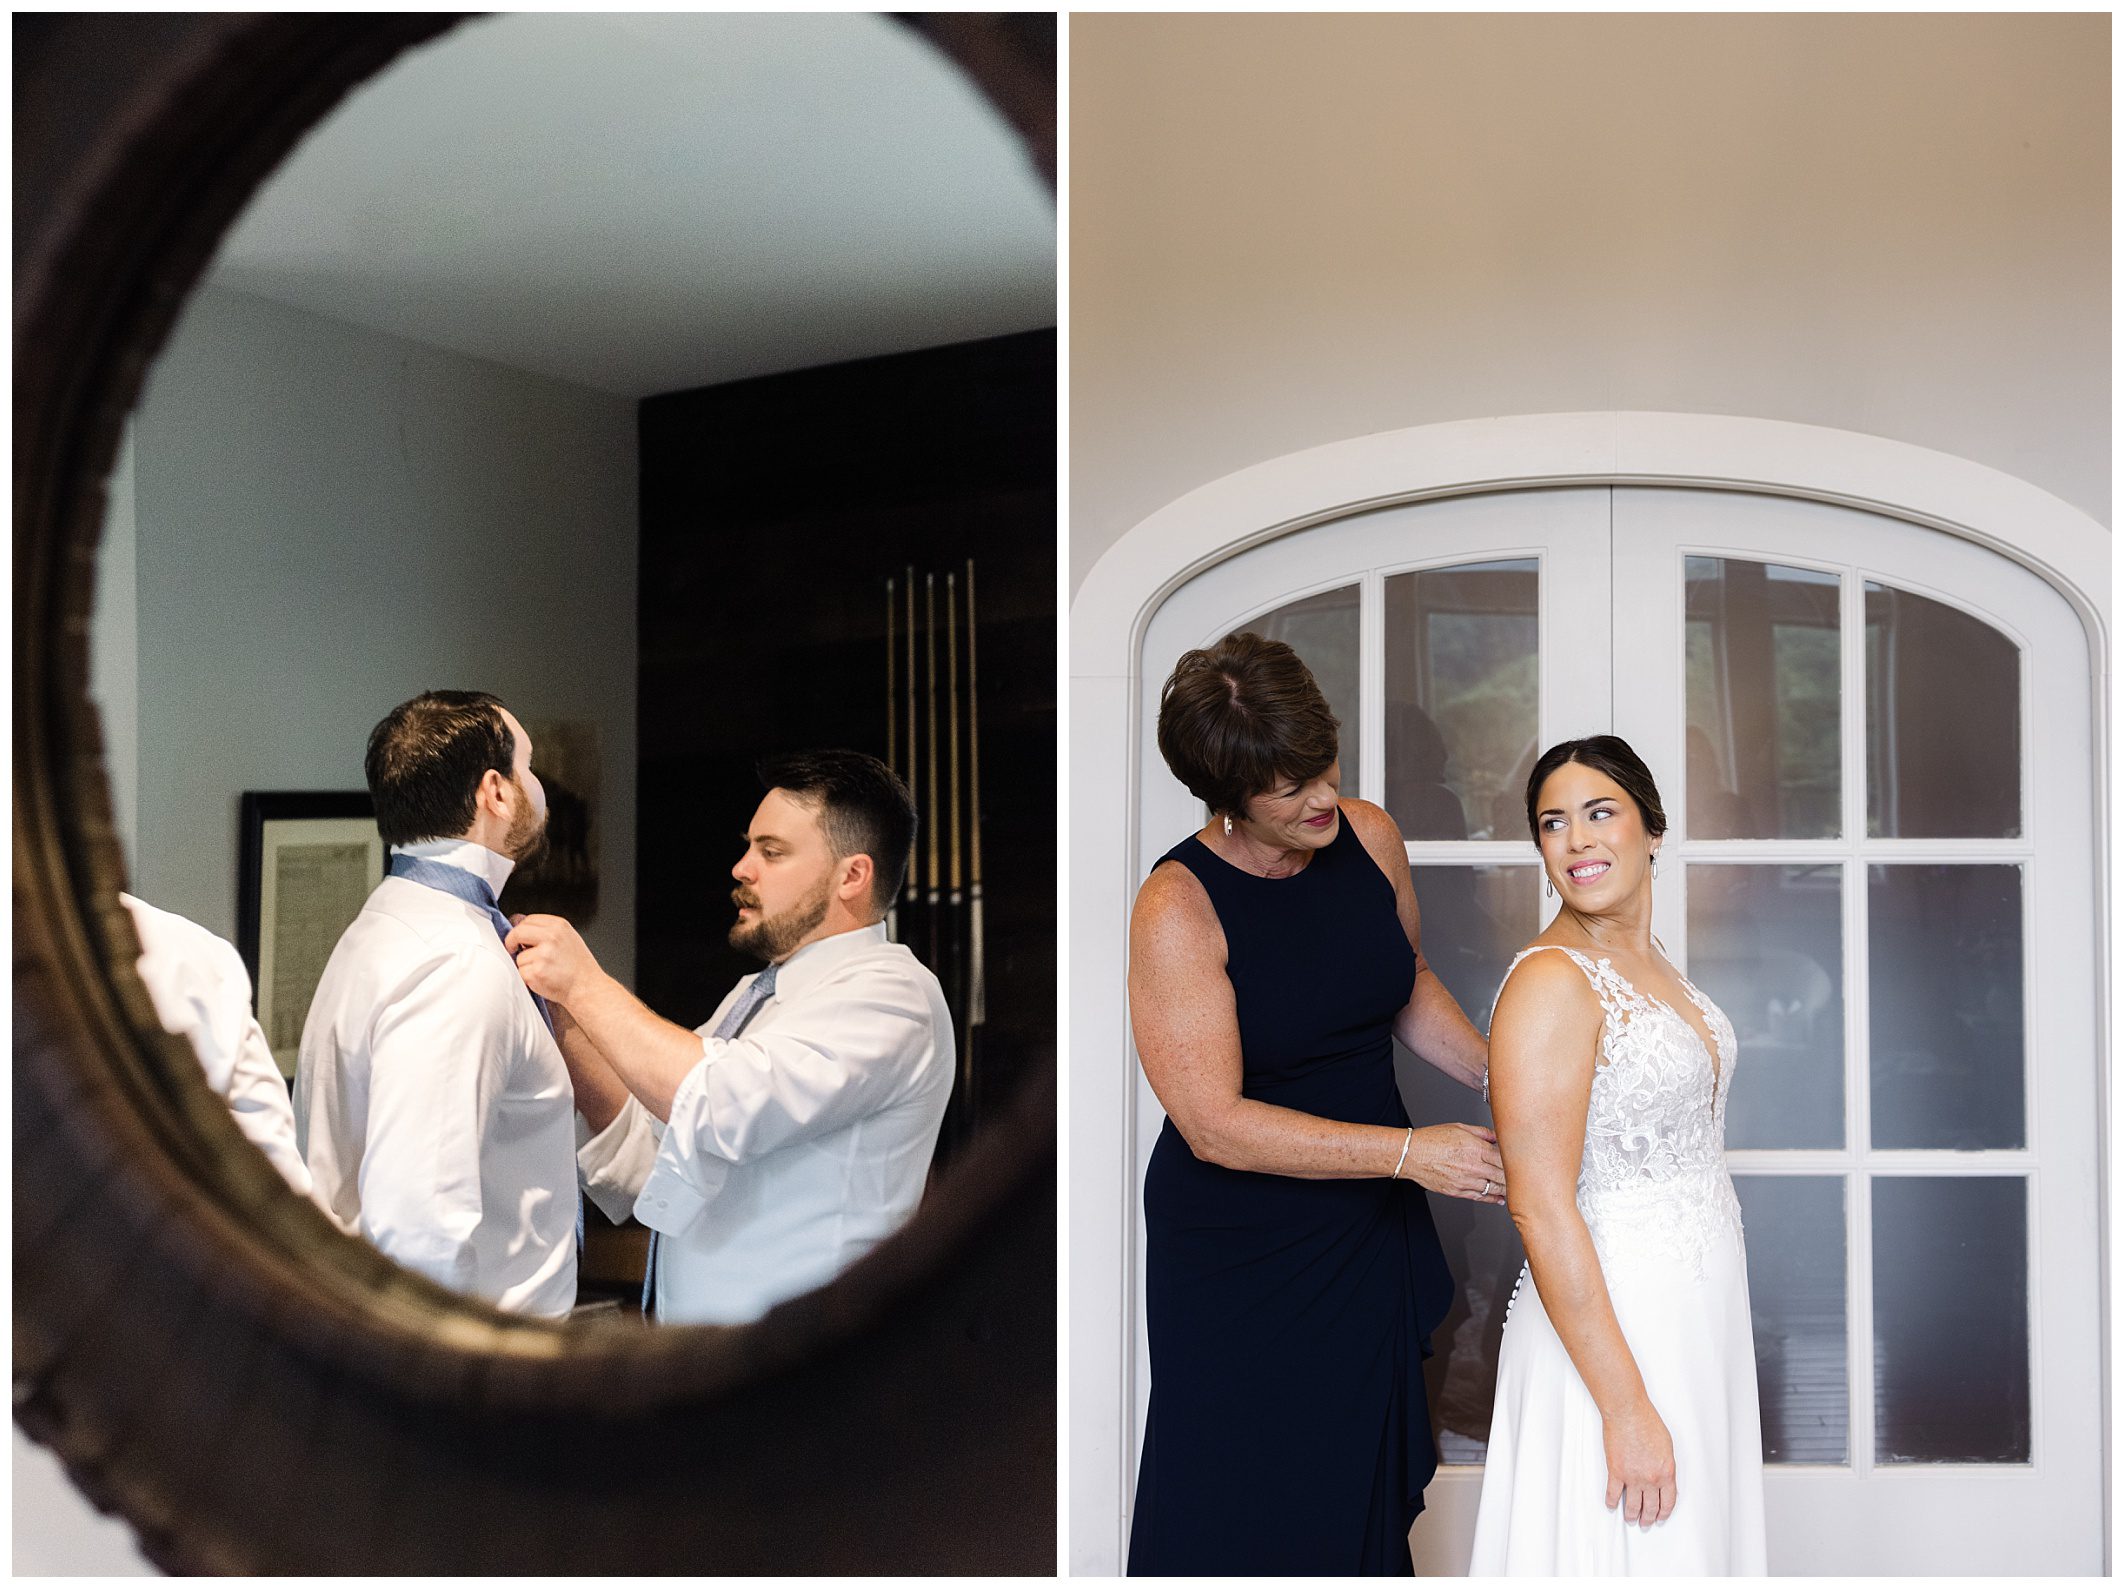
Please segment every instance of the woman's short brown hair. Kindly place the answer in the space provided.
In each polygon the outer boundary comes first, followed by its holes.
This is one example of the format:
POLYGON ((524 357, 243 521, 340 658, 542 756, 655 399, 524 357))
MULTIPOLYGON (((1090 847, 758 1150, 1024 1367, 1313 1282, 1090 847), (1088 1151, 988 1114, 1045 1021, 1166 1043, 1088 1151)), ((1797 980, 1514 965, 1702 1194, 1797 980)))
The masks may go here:
POLYGON ((1306 665, 1288 645, 1251 632, 1235 632, 1211 647, 1184 653, 1163 687, 1157 730, 1158 748, 1176 777, 1216 815, 1244 816, 1247 801, 1286 780, 1308 780, 1329 768, 1339 755, 1339 724, 1306 665))

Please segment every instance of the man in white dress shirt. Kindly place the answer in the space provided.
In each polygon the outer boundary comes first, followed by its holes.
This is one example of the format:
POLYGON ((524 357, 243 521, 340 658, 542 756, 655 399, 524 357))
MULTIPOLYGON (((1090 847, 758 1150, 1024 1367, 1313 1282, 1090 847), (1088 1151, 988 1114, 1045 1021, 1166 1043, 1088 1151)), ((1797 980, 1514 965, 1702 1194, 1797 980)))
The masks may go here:
POLYGON ((493 696, 478 692, 429 692, 393 710, 370 735, 365 767, 381 835, 391 850, 390 870, 333 950, 311 1004, 300 1048, 295 1106, 305 1154, 321 1200, 337 1221, 407 1268, 508 1311, 565 1316, 575 1303, 577 1210, 573 1106, 567 1071, 543 1010, 518 977, 501 937, 507 926, 495 903, 514 867, 544 841, 545 804, 522 725, 493 696))
POLYGON ((136 967, 164 1030, 187 1039, 198 1057, 210 1088, 226 1102, 239 1129, 254 1143, 298 1194, 313 1196, 312 1177, 301 1156, 287 1085, 253 1011, 250 980, 237 949, 195 922, 121 893, 143 948, 136 967))
POLYGON ((777 759, 759 769, 766 789, 732 872, 739 915, 729 940, 769 965, 733 989, 709 1021, 692 1033, 656 1015, 603 971, 565 920, 527 916, 509 937, 524 982, 553 1001, 581 1113, 594 1135, 578 1152, 588 1194, 617 1221, 632 1213, 655 1232, 649 1286, 655 1317, 668 1322, 744 1323, 832 1278, 908 1220, 920 1199, 953 1079, 955 1053, 950 1015, 936 977, 903 946, 887 941, 883 919, 905 875, 916 815, 905 786, 873 756, 829 751, 777 759))

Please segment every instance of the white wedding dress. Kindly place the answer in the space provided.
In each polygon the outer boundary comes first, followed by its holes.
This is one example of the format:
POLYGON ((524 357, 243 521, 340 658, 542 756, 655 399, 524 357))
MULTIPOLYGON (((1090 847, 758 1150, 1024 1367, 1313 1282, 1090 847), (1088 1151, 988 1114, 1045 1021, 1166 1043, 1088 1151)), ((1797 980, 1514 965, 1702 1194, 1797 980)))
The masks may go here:
POLYGON ((1717 1040, 1716 1062, 1687 1018, 1636 989, 1605 960, 1563 946, 1535 946, 1518 956, 1556 947, 1585 971, 1605 1011, 1575 1200, 1594 1241, 1614 1311, 1655 1408, 1673 1437, 1677 1500, 1671 1516, 1647 1530, 1624 1522, 1620 1506, 1605 1507, 1607 1472, 1601 1416, 1556 1332, 1528 1271, 1523 1269, 1506 1318, 1471 1575, 1763 1574, 1766 1570, 1759 1407, 1740 1212, 1723 1156, 1724 1115, 1737 1053, 1732 1024, 1692 984, 1682 983, 1717 1040))

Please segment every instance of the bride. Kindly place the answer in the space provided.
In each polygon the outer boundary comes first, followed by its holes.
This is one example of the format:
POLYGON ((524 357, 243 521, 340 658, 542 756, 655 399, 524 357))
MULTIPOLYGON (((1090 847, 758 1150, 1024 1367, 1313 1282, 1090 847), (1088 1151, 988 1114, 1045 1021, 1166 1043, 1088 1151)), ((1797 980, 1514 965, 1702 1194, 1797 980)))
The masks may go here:
POLYGON ((1496 1004, 1490 1047, 1491 1095, 1512 1215, 1529 1253, 1506 1322, 1471 1574, 1762 1574, 1766 1567, 1757 1389, 1740 1215, 1723 1157, 1723 1123, 1736 1055, 1731 1023, 1667 961, 1651 936, 1652 881, 1666 820, 1649 770, 1622 739, 1603 735, 1551 747, 1528 779, 1528 817, 1560 912, 1515 961, 1496 1004))

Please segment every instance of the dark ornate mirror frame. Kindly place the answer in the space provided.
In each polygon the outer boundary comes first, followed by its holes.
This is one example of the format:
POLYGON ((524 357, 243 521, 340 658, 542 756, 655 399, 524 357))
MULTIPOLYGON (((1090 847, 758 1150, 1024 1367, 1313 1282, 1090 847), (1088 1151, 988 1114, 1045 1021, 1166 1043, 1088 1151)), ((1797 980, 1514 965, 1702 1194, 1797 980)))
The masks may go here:
MULTIPOLYGON (((14 782, 14 1381, 17 1424, 57 1452, 82 1490, 133 1525, 149 1558, 166 1570, 257 1573, 1052 1573, 1055 1569, 1055 1092, 1051 1060, 904 1231, 836 1282, 743 1329, 600 1327, 514 1319, 431 1286, 335 1230, 247 1147, 181 1040, 161 1035, 138 977, 98 719, 87 692, 89 622, 105 480, 147 371, 223 234, 273 167, 350 89, 460 19, 436 15, 39 15, 14 18, 16 207, 14 782)), ((984 88, 1053 182, 1055 41, 1052 15, 906 18, 984 88)))

